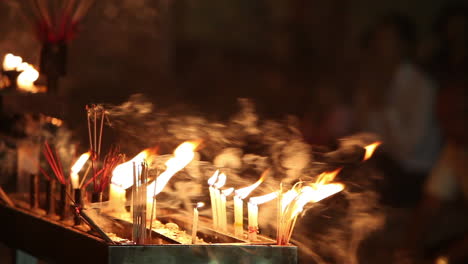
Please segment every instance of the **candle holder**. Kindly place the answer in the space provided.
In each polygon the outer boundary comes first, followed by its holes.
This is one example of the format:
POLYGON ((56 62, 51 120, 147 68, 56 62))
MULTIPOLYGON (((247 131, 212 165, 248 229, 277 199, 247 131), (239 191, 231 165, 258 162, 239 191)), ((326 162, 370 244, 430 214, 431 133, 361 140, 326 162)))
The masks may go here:
POLYGON ((8 79, 9 86, 5 87, 6 90, 10 90, 12 91, 17 89, 17 78, 19 75, 21 73, 15 70, 10 70, 8 71, 2 70, 2 75, 6 76, 8 79))
POLYGON ((55 201, 56 185, 56 181, 53 179, 51 179, 47 181, 46 186, 46 211, 48 215, 55 215, 56 211, 56 207, 55 205, 56 199, 55 201))
POLYGON ((39 208, 39 175, 37 174, 32 174, 30 177, 30 205, 31 209, 34 209, 39 208))
MULTIPOLYGON (((83 201, 82 190, 80 189, 74 189, 74 201, 77 207, 82 208, 83 206, 83 201)), ((81 219, 78 213, 79 212, 75 212, 74 217, 74 225, 81 225, 81 219)))
POLYGON ((70 215, 70 199, 67 194, 67 193, 71 193, 69 191, 70 189, 70 185, 65 184, 61 184, 60 187, 60 198, 59 202, 58 213, 60 217, 61 220, 63 220, 67 219, 70 215))
POLYGON ((40 59, 40 72, 47 76, 47 89, 49 93, 56 94, 58 91, 58 84, 59 78, 66 75, 67 50, 67 46, 63 41, 58 43, 44 43, 41 50, 40 59))

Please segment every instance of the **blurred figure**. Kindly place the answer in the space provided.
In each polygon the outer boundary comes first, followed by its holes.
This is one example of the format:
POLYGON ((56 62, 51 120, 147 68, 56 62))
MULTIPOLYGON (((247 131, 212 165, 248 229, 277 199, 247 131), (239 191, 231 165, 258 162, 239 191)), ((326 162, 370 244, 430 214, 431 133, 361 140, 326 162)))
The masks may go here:
POLYGON ((407 17, 397 14, 392 14, 385 17, 372 28, 364 40, 362 68, 358 76, 355 100, 356 121, 359 130, 377 133, 383 142, 379 155, 385 175, 382 193, 384 203, 388 203, 395 206, 404 206, 413 203, 419 199, 422 183, 436 160, 440 146, 440 137, 433 112, 435 104, 435 85, 413 62, 413 55, 415 50, 416 34, 414 26, 407 17))
POLYGON ((452 263, 468 263, 468 215, 467 211, 468 191, 468 143, 467 139, 468 125, 465 119, 468 114, 468 108, 466 104, 468 97, 468 9, 466 5, 453 5, 444 9, 436 24, 436 31, 440 39, 440 48, 435 54, 429 69, 436 78, 440 86, 438 98, 438 116, 445 141, 441 154, 425 185, 425 195, 409 229, 408 246, 417 252, 422 250, 421 242, 428 237, 426 232, 430 230, 429 234, 434 232, 441 233, 435 240, 451 241, 438 246, 435 250, 437 254, 443 254, 452 263), (432 222, 439 223, 438 225, 427 225, 432 222), (440 224, 443 218, 447 224, 440 224))

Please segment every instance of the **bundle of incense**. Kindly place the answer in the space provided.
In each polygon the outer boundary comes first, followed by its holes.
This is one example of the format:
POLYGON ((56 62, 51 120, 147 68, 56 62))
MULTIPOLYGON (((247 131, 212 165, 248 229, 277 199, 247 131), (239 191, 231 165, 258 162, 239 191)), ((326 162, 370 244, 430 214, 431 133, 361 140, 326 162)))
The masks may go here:
POLYGON ((31 174, 30 177, 30 205, 31 209, 35 209, 39 207, 39 191, 40 186, 39 175, 35 174, 31 174))
POLYGON ((7 204, 12 207, 14 207, 14 204, 7 194, 6 194, 1 186, 0 187, 0 198, 7 204))
POLYGON ((148 165, 144 162, 139 165, 133 163, 133 176, 134 182, 132 196, 133 220, 133 226, 132 239, 137 245, 145 244, 146 240, 146 213, 147 191, 148 169, 148 165))

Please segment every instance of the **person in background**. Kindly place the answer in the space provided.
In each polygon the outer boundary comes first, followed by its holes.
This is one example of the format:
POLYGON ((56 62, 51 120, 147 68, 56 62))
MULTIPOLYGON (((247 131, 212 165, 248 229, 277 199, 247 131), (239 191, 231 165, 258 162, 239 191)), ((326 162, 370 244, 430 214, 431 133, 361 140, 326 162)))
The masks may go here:
POLYGON ((440 149, 440 135, 434 113, 436 93, 435 83, 413 62, 413 56, 415 52, 416 38, 415 28, 407 17, 399 14, 391 14, 382 18, 369 32, 364 41, 362 67, 358 76, 354 101, 356 124, 361 131, 376 133, 381 139, 383 144, 377 157, 381 162, 381 166, 385 177, 382 183, 382 202, 398 207, 414 204, 420 197, 422 184, 436 160, 440 149))
POLYGON ((440 86, 437 103, 437 112, 444 140, 444 146, 436 164, 424 186, 424 197, 408 229, 407 248, 414 252, 407 252, 418 255, 426 255, 423 246, 429 243, 420 243, 428 239, 428 234, 435 233, 441 234, 431 240, 449 241, 435 247, 434 255, 443 255, 451 263, 467 263, 468 259, 468 212, 467 208, 468 194, 468 124, 466 120, 468 109, 466 102, 468 98, 468 5, 455 4, 444 8, 435 28, 440 44, 439 48, 427 68, 435 77, 440 86), (434 222, 441 223, 441 219, 445 219, 446 224, 429 224, 434 222))

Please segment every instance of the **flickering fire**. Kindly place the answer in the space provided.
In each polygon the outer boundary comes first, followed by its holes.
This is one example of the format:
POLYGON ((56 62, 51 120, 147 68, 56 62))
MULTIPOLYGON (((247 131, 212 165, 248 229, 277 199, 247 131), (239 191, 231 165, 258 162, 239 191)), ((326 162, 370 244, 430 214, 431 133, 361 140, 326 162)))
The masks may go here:
POLYGON ((258 205, 266 203, 273 200, 278 197, 278 191, 277 191, 264 195, 255 197, 251 197, 249 200, 250 203, 258 205))
POLYGON ((381 145, 381 142, 376 142, 364 147, 365 149, 365 154, 363 160, 364 161, 365 161, 371 158, 373 154, 379 145, 381 145))
POLYGON ((38 88, 34 85, 34 83, 39 77, 39 73, 33 66, 28 64, 29 65, 24 67, 24 68, 17 78, 17 82, 18 88, 19 88, 25 91, 34 93, 38 92, 38 88))
POLYGON ((208 181, 207 180, 209 186, 213 186, 216 182, 218 178, 219 172, 219 170, 216 170, 212 176, 212 177, 209 178, 208 181))
POLYGON ((220 188, 224 186, 226 182, 227 178, 227 177, 224 173, 220 173, 222 174, 219 174, 217 182, 214 185, 214 187, 219 189, 220 188))
POLYGON ((165 171, 154 181, 148 185, 147 190, 147 194, 148 198, 152 198, 161 192, 172 177, 174 175, 181 170, 190 163, 193 159, 195 155, 195 151, 200 143, 199 141, 187 141, 178 146, 174 152, 174 156, 168 160, 165 164, 167 167, 165 171))
POLYGON ((16 56, 10 53, 9 53, 5 55, 3 62, 3 70, 8 71, 12 71, 16 70, 16 66, 17 68, 22 62, 23 61, 21 57, 20 56, 16 56))
POLYGON ((230 187, 232 188, 230 188, 223 190, 222 189, 222 194, 227 197, 227 196, 231 195, 234 191, 234 188, 230 187))
POLYGON ((140 164, 146 160, 152 153, 152 149, 145 149, 129 161, 128 161, 117 166, 114 170, 112 174, 113 175, 111 181, 114 184, 126 189, 133 185, 133 163, 140 164))
POLYGON ((82 168, 86 162, 89 158, 90 156, 90 152, 86 152, 81 155, 71 168, 71 172, 74 173, 79 173, 79 172, 82 168))
POLYGON ((248 195, 260 185, 264 180, 269 171, 270 170, 265 170, 262 175, 258 181, 251 185, 237 190, 235 191, 235 195, 241 199, 245 199, 248 195))

